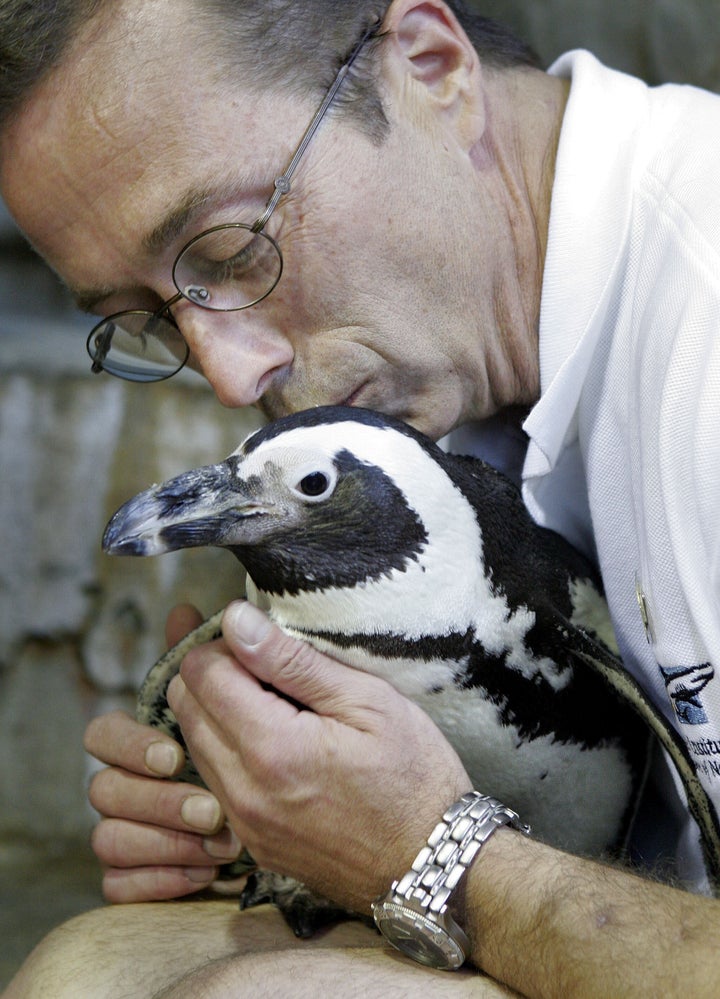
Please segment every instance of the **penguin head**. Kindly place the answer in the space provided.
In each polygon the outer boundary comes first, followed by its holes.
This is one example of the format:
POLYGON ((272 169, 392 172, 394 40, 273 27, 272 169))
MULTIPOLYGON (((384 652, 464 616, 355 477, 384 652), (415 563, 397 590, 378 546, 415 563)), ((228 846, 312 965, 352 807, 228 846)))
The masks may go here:
POLYGON ((212 545, 228 548, 240 559, 260 591, 285 594, 354 585, 402 570, 418 559, 428 541, 426 524, 409 494, 422 489, 423 461, 431 460, 425 449, 435 447, 405 425, 366 410, 325 407, 286 417, 253 434, 225 461, 189 471, 139 494, 118 510, 106 528, 102 547, 109 554, 150 555, 191 547, 212 545))

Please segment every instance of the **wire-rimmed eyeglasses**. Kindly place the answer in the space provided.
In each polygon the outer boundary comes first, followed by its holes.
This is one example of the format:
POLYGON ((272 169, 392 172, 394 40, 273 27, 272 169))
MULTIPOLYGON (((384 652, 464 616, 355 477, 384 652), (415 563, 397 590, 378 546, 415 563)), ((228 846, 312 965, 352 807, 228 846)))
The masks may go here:
POLYGON ((172 277, 177 292, 156 311, 142 310, 121 311, 105 318, 95 325, 89 334, 87 345, 94 374, 103 371, 126 380, 141 382, 161 381, 174 375, 187 363, 189 347, 169 310, 183 298, 202 308, 217 311, 238 311, 259 303, 274 290, 283 272, 283 257, 279 244, 264 229, 281 198, 290 191, 293 173, 353 63, 366 43, 378 31, 379 20, 368 28, 338 72, 284 172, 275 179, 273 193, 259 218, 250 225, 238 222, 215 226, 198 234, 181 249, 173 264, 172 277))

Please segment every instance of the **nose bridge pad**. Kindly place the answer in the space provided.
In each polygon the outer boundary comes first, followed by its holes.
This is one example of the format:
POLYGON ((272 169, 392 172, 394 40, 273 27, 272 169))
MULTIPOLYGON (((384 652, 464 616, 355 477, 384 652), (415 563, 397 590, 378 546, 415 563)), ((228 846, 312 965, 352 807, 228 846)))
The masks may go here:
POLYGON ((202 307, 207 307, 211 302, 211 292, 205 287, 198 284, 192 284, 184 287, 181 294, 192 303, 202 307))

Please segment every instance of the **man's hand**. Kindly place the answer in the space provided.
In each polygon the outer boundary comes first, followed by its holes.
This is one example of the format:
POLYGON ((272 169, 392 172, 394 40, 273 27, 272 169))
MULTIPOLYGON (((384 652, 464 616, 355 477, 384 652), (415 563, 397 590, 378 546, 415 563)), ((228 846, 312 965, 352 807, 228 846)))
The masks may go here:
MULTIPOLYGON (((103 817, 93 833, 92 847, 105 868, 102 891, 109 902, 135 902, 180 897, 207 888, 217 876, 217 865, 236 858, 240 848, 229 828, 217 799, 209 792, 191 785, 160 779, 174 776, 183 768, 183 750, 165 734, 138 723, 120 711, 93 719, 85 734, 85 749, 108 766, 93 778, 89 794, 91 803, 103 817)), ((201 621, 199 613, 190 607, 179 607, 168 617, 167 641, 171 646, 201 621)))
POLYGON ((240 602, 229 605, 223 619, 224 641, 192 649, 167 694, 199 771, 217 796, 232 828, 260 865, 297 878, 324 895, 357 911, 369 911, 370 902, 409 866, 444 809, 472 786, 459 758, 426 713, 383 680, 341 664, 283 633, 252 605, 240 602))

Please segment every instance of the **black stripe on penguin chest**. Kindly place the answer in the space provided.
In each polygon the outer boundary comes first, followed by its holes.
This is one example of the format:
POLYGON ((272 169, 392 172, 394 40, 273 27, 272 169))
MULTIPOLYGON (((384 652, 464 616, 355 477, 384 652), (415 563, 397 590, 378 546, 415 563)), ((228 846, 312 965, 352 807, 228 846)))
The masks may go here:
POLYGON ((396 571, 404 571, 410 562, 417 562, 427 542, 427 534, 418 516, 409 506, 402 492, 380 467, 360 462, 349 451, 342 451, 334 458, 340 476, 335 490, 329 502, 308 505, 302 525, 285 528, 280 525, 267 543, 250 546, 234 546, 230 549, 242 563, 259 589, 269 594, 284 594, 295 596, 302 592, 320 591, 335 587, 347 588, 366 581, 375 581, 396 571))
MULTIPOLYGON (((401 660, 457 662, 451 686, 455 686, 458 707, 466 703, 470 712, 474 698, 479 696, 494 706, 499 726, 515 728, 519 739, 523 742, 546 737, 561 743, 575 743, 584 748, 593 748, 626 738, 628 733, 639 729, 633 712, 619 701, 594 672, 571 663, 561 644, 575 639, 565 628, 555 629, 556 635, 528 635, 544 647, 548 656, 550 641, 555 643, 555 661, 558 665, 559 682, 554 686, 539 670, 530 677, 508 663, 508 652, 493 653, 484 648, 471 627, 466 632, 410 639, 398 634, 345 634, 307 629, 304 636, 310 641, 317 640, 338 650, 338 659, 350 649, 360 649, 374 657, 388 661, 386 676, 392 683, 393 663, 401 660)), ((446 687, 430 690, 429 694, 447 691, 446 687)))

